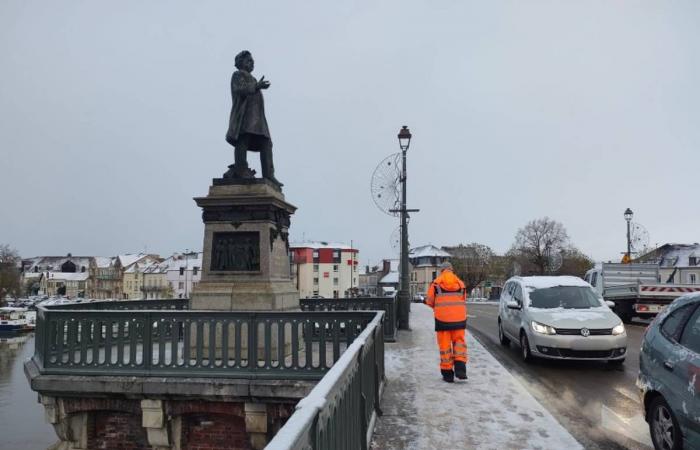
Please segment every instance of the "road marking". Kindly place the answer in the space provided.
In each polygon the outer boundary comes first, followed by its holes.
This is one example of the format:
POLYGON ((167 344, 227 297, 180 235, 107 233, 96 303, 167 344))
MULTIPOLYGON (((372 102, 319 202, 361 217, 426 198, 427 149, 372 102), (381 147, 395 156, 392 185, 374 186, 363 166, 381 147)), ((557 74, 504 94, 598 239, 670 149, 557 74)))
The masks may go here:
POLYGON ((615 387, 615 389, 618 393, 626 397, 631 400, 637 404, 640 404, 640 400, 638 395, 634 392, 633 392, 626 388, 619 386, 615 387))
POLYGON ((653 448, 653 444, 650 437, 649 432, 648 425, 640 413, 628 418, 622 416, 602 404, 601 409, 601 423, 603 428, 626 437, 639 443, 653 448))

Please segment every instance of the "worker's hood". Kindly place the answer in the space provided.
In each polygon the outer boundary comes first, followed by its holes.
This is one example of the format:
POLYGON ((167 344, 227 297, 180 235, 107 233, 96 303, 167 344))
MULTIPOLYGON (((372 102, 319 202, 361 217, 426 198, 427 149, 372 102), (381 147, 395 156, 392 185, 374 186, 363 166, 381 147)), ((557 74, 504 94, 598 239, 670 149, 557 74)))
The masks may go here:
POLYGON ((435 281, 443 290, 448 291, 457 291, 465 287, 464 286, 460 279, 450 270, 445 270, 435 281))

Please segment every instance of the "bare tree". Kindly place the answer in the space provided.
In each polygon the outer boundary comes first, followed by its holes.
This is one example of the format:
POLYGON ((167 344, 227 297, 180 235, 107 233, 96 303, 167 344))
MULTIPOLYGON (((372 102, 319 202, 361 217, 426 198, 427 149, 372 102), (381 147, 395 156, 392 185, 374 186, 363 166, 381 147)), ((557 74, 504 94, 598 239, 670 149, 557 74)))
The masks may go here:
POLYGON ((558 275, 571 275, 583 278, 586 272, 594 266, 594 261, 588 256, 573 246, 571 246, 563 251, 562 250, 563 261, 562 265, 557 272, 558 275))
POLYGON ((452 263, 455 272, 465 283, 469 294, 474 288, 487 279, 491 271, 491 266, 494 254, 491 248, 485 245, 477 243, 472 243, 467 245, 461 245, 450 247, 443 247, 443 249, 452 255, 452 263))
POLYGON ((16 297, 21 295, 20 273, 18 266, 20 259, 18 252, 5 244, 0 244, 0 303, 3 302, 7 295, 12 295, 16 297))
POLYGON ((564 250, 570 247, 568 235, 564 227, 561 223, 547 217, 533 220, 517 231, 515 241, 509 253, 513 257, 523 261, 532 265, 536 273, 542 275, 546 273, 550 264, 550 259, 553 254, 560 253, 564 250))

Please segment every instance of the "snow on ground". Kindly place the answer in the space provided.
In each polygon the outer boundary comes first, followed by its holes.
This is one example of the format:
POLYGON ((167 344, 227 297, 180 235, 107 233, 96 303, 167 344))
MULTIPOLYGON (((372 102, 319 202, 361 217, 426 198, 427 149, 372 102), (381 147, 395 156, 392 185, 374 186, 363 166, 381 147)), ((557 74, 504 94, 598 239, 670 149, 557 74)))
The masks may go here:
POLYGON ((468 366, 469 379, 451 384, 442 381, 439 370, 439 355, 435 335, 432 311, 422 303, 411 306, 411 331, 400 331, 397 343, 386 344, 385 361, 387 383, 381 405, 384 414, 377 421, 371 449, 378 450, 469 449, 490 450, 515 449, 582 449, 581 445, 565 430, 487 350, 472 337, 468 336, 469 361, 468 366))

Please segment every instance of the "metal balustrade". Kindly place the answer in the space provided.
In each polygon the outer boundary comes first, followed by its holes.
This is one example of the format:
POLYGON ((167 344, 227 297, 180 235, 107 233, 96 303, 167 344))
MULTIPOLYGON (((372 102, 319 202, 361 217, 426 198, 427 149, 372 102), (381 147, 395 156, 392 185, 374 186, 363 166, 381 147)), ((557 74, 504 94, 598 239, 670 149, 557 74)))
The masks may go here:
POLYGON ((266 447, 266 450, 311 450, 368 449, 377 414, 381 414, 379 403, 384 384, 384 335, 381 322, 382 318, 378 314, 373 320, 353 342, 326 375, 314 388, 309 395, 299 402, 294 413, 266 447))
POLYGON ((155 299, 153 300, 125 300, 97 301, 78 303, 74 303, 48 306, 47 309, 54 310, 143 310, 147 309, 154 310, 161 310, 165 309, 172 310, 185 310, 189 308, 189 299, 155 299))
POLYGON ((398 323, 397 306, 397 301, 396 297, 359 297, 355 298, 306 298, 300 299, 300 309, 303 311, 384 311, 386 316, 383 324, 384 334, 384 340, 388 342, 395 342, 398 323))
MULTIPOLYGON (((347 312, 245 312, 161 310, 68 309, 61 307, 38 308, 37 317, 35 360, 42 374, 164 376, 290 379, 321 379, 358 335, 376 318, 383 320, 383 314, 359 311, 347 312)), ((104 302, 112 305, 136 302, 104 302)))

